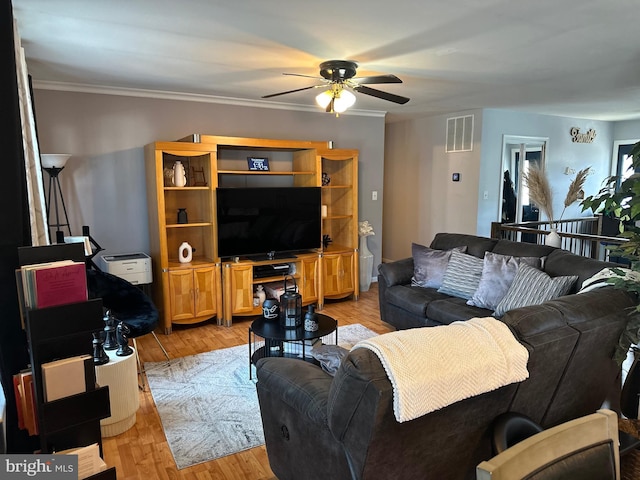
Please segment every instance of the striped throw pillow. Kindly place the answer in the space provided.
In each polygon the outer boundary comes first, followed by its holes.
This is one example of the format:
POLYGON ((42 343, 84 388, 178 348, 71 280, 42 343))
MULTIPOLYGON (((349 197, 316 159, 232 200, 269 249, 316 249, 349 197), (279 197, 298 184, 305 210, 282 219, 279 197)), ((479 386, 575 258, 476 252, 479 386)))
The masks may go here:
POLYGON ((471 255, 453 251, 444 274, 442 285, 438 290, 438 292, 466 299, 470 299, 477 289, 481 279, 484 262, 483 259, 471 255))
POLYGON ((537 305, 566 294, 570 291, 573 285, 577 280, 578 276, 565 276, 551 277, 544 272, 528 265, 524 263, 520 263, 513 282, 506 294, 497 306, 494 312, 495 316, 499 317, 508 311, 517 308, 532 305, 537 305))

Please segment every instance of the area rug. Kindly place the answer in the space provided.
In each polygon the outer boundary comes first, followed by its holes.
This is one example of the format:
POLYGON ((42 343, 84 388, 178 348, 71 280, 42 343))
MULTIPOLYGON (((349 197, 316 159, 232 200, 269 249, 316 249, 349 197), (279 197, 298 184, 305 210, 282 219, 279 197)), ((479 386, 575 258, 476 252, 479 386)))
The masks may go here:
MULTIPOLYGON (((178 469, 184 468, 262 445, 264 440, 254 375, 249 379, 248 345, 233 347, 175 359, 170 362, 144 362, 149 386, 158 411, 168 443, 178 469)), ((359 324, 338 327, 338 344, 348 349, 359 341, 378 334, 359 324)), ((325 344, 335 343, 335 333, 323 338, 325 344)))

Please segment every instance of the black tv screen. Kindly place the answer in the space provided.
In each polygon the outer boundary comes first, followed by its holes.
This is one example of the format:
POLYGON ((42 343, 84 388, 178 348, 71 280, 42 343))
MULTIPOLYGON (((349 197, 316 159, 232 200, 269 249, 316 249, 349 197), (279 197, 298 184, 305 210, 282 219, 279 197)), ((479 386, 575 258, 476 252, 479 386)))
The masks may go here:
POLYGON ((315 249, 321 247, 321 187, 276 187, 256 188, 216 188, 217 200, 218 255, 222 257, 266 255, 315 249))

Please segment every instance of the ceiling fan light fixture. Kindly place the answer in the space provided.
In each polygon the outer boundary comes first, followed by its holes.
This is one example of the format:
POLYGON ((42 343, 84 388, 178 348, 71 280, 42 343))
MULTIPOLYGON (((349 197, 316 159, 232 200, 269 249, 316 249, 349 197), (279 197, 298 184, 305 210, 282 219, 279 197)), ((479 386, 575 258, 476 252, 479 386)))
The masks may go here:
POLYGON ((316 102, 321 108, 326 109, 329 104, 330 103, 334 96, 334 92, 331 90, 326 90, 316 96, 316 102))
POLYGON ((343 89, 337 93, 334 99, 334 111, 338 113, 342 113, 355 104, 356 99, 355 95, 347 90, 343 89))

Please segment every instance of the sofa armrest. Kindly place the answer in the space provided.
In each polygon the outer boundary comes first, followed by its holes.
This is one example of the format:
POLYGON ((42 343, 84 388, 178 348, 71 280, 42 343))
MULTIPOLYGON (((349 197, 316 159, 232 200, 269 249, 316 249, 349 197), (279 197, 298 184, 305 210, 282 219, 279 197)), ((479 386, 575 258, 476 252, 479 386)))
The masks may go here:
POLYGON ((378 269, 379 275, 384 281, 386 286, 389 287, 396 285, 407 285, 411 283, 411 279, 414 273, 414 264, 412 256, 404 259, 393 262, 379 264, 378 269))
POLYGON ((269 391, 271 395, 277 395, 281 401, 307 417, 319 423, 326 423, 327 413, 327 407, 329 392, 333 378, 318 366, 298 359, 277 357, 259 359, 256 365, 259 390, 269 391))

